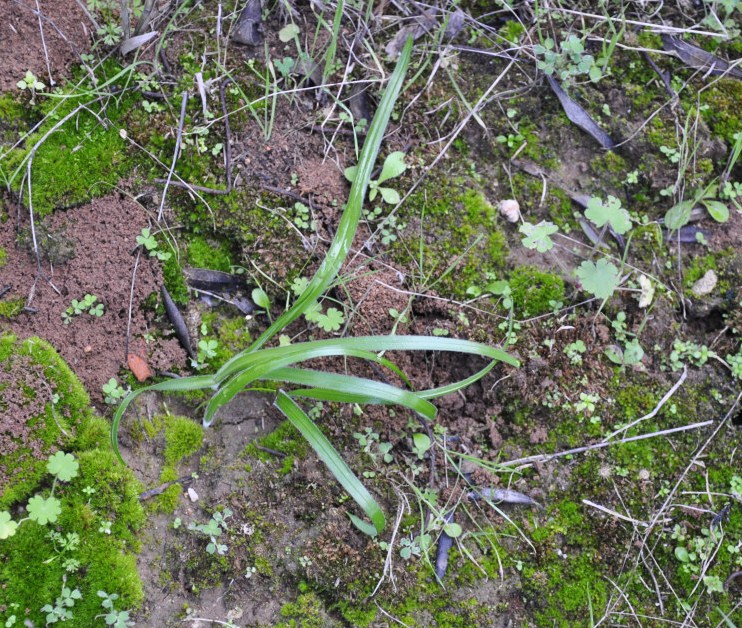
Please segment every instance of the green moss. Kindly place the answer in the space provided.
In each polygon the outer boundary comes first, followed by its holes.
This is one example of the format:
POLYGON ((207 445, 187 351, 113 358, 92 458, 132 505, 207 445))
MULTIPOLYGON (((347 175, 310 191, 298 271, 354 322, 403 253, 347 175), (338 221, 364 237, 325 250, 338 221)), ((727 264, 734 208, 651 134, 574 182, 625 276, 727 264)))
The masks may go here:
POLYGON ((42 526, 30 520, 22 522, 14 535, 0 542, 0 622, 6 622, 13 613, 39 625, 44 625, 45 615, 39 610, 46 604, 54 604, 66 579, 66 587, 79 589, 82 595, 72 609, 75 625, 94 625, 103 610, 96 592, 100 590, 120 595, 117 608, 134 608, 142 602, 143 593, 133 552, 139 550, 136 532, 144 523, 144 514, 138 498, 141 487, 130 470, 119 464, 109 446, 107 423, 92 414, 86 393, 73 373, 48 344, 36 338, 17 343, 11 335, 0 338, 0 368, 7 369, 25 359, 21 368, 32 368, 46 384, 37 394, 48 394, 47 385, 57 396, 52 413, 50 403, 42 415, 31 421, 33 441, 39 448, 39 454, 20 460, 12 453, 3 453, 0 464, 13 470, 11 482, 0 495, 0 509, 13 507, 32 494, 49 497, 50 477, 45 469, 48 455, 60 449, 74 454, 79 464, 79 474, 69 482, 55 483, 54 496, 61 501, 61 512, 55 525, 42 526), (77 535, 80 544, 64 553, 59 542, 50 537, 50 532, 77 535), (75 569, 68 560, 78 561, 79 566, 75 569), (109 528, 110 535, 100 531, 109 528))
MULTIPOLYGON (((284 421, 276 427, 274 431, 257 441, 261 446, 287 454, 280 462, 281 466, 277 472, 281 475, 285 475, 292 471, 295 458, 303 458, 307 455, 308 447, 307 442, 289 421, 284 421)), ((244 454, 264 461, 277 459, 274 455, 259 449, 251 443, 244 449, 244 454)))
POLYGON ((165 440, 166 444, 165 449, 164 456, 166 464, 171 465, 175 465, 184 458, 191 455, 200 449, 202 444, 204 431, 202 426, 198 423, 189 418, 177 416, 170 416, 166 418, 165 433, 165 440))
MULTIPOLYGON (((134 164, 128 142, 119 135, 119 128, 126 128, 126 114, 134 105, 136 95, 128 95, 123 98, 106 100, 105 104, 89 102, 89 95, 73 91, 66 94, 66 100, 55 98, 43 103, 42 109, 50 111, 54 105, 58 107, 25 142, 22 147, 14 149, 7 155, 3 169, 11 174, 19 167, 24 168, 23 163, 32 147, 45 137, 33 156, 31 173, 34 211, 37 217, 44 217, 56 207, 78 204, 109 193, 134 164), (73 113, 83 100, 88 106, 73 113), (101 116, 111 121, 104 127, 100 121, 101 116), (60 125, 60 120, 69 114, 73 114, 67 121, 60 125)), ((16 176, 13 185, 16 189, 20 184, 20 177, 16 176)))
POLYGON ((20 297, 15 299, 0 300, 0 318, 12 319, 20 314, 23 310, 25 303, 24 298, 20 297))
POLYGON ((224 241, 219 242, 218 245, 213 245, 203 237, 198 236, 191 239, 188 244, 188 261, 192 266, 200 268, 207 268, 226 272, 230 271, 233 264, 229 244, 224 241))
POLYGON ((8 255, 6 249, 2 247, 0 247, 0 268, 4 267, 7 263, 8 255))
POLYGON ((731 79, 726 79, 714 83, 699 93, 702 109, 701 109, 703 117, 714 134, 720 136, 732 145, 734 141, 733 137, 742 127, 742 118, 739 105, 742 100, 742 82, 731 79))
POLYGON ((695 283, 709 270, 717 271, 717 263, 715 255, 711 253, 705 256, 696 256, 690 259, 690 262, 684 273, 684 285, 686 289, 690 290, 695 283))
POLYGON ((280 612, 282 617, 287 618, 288 621, 278 623, 276 628, 322 628, 327 625, 327 621, 323 613, 323 606, 322 602, 316 594, 312 592, 300 594, 295 602, 288 603, 283 605, 280 612))
POLYGON ((556 275, 542 271, 532 266, 519 266, 511 274, 509 281, 516 316, 523 317, 537 316, 552 311, 554 302, 561 302, 564 298, 564 281, 556 275))
POLYGON ((408 228, 390 248, 392 256, 403 266, 417 268, 420 274, 420 280, 446 297, 465 298, 467 288, 473 285, 485 285, 488 275, 496 275, 504 269, 508 251, 505 235, 497 226, 497 211, 480 192, 471 188, 471 181, 467 179, 454 179, 449 181, 430 183, 422 190, 412 195, 399 218, 399 222, 407 224, 408 228), (409 228, 413 224, 419 224, 419 227, 409 228))
POLYGON ((499 34, 508 41, 514 44, 518 42, 525 31, 524 27, 519 21, 508 20, 499 30, 499 34))
MULTIPOLYGON (((37 395, 35 388, 28 389, 22 374, 31 370, 37 372, 49 388, 38 388, 45 396, 57 394, 56 402, 52 405, 51 400, 45 404, 43 414, 27 419, 29 433, 28 442, 9 452, 0 452, 0 467, 13 470, 12 482, 5 488, 0 498, 0 509, 26 497, 31 494, 45 474, 46 458, 56 450, 73 442, 77 427, 92 418, 89 398, 79 381, 68 366, 48 343, 34 337, 18 343, 13 335, 0 336, 0 367, 9 372, 17 371, 22 375, 15 385, 31 399, 37 395)), ((20 412, 20 408, 8 409, 0 399, 0 411, 20 412)))
POLYGON ((175 255, 172 255, 169 259, 164 262, 162 267, 164 283, 167 290, 174 302, 181 305, 187 304, 189 300, 188 292, 188 288, 182 273, 181 268, 175 255))

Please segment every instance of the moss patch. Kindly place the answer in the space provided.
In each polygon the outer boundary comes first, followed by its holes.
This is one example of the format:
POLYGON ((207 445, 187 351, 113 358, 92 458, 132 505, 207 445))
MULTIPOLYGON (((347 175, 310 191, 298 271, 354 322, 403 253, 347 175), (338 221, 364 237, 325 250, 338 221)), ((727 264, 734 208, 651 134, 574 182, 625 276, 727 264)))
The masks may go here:
POLYGON ((25 620, 44 626, 46 614, 40 610, 47 604, 54 606, 63 586, 79 590, 81 597, 69 608, 75 625, 94 626, 103 610, 97 590, 118 594, 117 609, 129 609, 141 603, 144 594, 136 568, 134 552, 139 548, 135 532, 144 522, 144 513, 137 499, 141 488, 131 471, 119 464, 110 449, 107 423, 92 413, 86 393, 73 373, 50 346, 36 337, 19 343, 11 335, 0 338, 0 367, 6 375, 24 360, 20 373, 34 372, 37 378, 27 382, 22 374, 14 386, 6 380, 3 398, 11 398, 13 389, 27 399, 26 409, 42 408, 41 412, 27 420, 28 434, 14 451, 3 453, 0 461, 10 479, 0 494, 0 508, 8 508, 17 522, 23 515, 15 507, 32 494, 49 497, 52 478, 46 471, 47 455, 59 450, 73 453, 79 464, 79 474, 69 482, 55 482, 54 495, 61 502, 61 511, 55 524, 42 525, 30 520, 22 521, 13 536, 0 541, 0 620, 5 626, 13 614, 18 622, 25 620), (49 389, 53 396, 39 405, 49 389))
POLYGON ((544 272, 533 266, 522 266, 516 268, 511 274, 509 281, 515 313, 520 317, 537 316, 552 311, 556 303, 563 301, 564 297, 564 281, 558 276, 550 273, 544 272))

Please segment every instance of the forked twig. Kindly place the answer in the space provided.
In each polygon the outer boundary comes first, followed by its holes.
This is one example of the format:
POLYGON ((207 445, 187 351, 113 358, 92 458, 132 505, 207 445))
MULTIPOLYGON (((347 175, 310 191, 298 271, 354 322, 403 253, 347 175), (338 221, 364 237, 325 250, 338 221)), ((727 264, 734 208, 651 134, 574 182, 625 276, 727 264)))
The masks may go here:
POLYGON ((502 466, 512 466, 530 464, 537 462, 546 462, 551 460, 557 458, 602 448, 613 445, 636 441, 704 427, 713 424, 714 420, 710 420, 651 433, 634 436, 617 441, 603 442, 550 454, 541 454, 512 460, 498 464, 502 466))
POLYGON ((687 366, 683 365, 683 372, 680 378, 662 398, 657 405, 651 412, 627 425, 613 432, 604 438, 604 442, 608 441, 616 435, 626 431, 645 420, 653 418, 684 382, 687 376, 687 366))

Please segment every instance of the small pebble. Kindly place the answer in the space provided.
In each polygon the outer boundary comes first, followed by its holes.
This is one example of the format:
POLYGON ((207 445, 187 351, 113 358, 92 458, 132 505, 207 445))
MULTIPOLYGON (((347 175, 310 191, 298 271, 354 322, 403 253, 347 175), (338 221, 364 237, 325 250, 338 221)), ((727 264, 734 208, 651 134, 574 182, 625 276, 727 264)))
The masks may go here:
POLYGON ((198 501, 199 497, 197 493, 193 488, 189 487, 187 491, 188 496, 191 501, 194 502, 198 501))
POLYGON ((696 281, 692 288, 692 293, 696 296, 701 297, 710 294, 716 286, 718 279, 714 270, 709 269, 698 281, 696 281))
POLYGON ((520 218, 520 209, 518 201, 510 199, 500 201, 498 208, 501 214, 511 223, 516 223, 520 218))

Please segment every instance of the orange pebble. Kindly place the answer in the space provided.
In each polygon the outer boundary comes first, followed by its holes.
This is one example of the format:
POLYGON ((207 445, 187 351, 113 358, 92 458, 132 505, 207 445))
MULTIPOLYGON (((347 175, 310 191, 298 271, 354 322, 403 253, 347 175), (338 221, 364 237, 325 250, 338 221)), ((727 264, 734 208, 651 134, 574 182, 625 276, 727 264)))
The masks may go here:
POLYGON ((128 354, 127 358, 128 366, 139 382, 143 382, 152 376, 152 372, 145 360, 135 354, 128 354))

